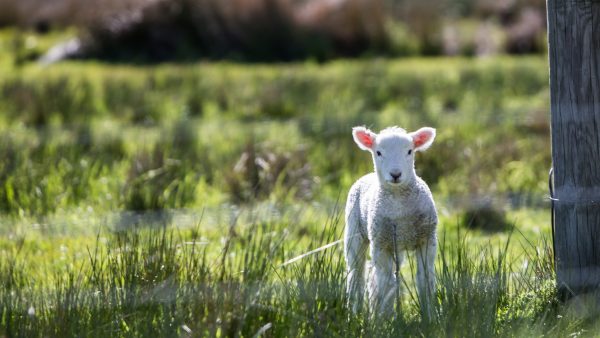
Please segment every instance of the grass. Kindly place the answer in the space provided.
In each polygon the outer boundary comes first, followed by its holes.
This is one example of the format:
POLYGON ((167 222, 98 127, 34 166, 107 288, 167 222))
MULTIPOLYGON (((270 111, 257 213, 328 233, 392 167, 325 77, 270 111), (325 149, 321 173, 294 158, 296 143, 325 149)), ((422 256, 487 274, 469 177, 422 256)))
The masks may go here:
POLYGON ((306 249, 320 247, 339 238, 342 229, 339 210, 333 212, 319 236, 311 237, 306 245, 295 245, 291 231, 295 219, 284 216, 275 223, 264 221, 248 224, 233 222, 222 232, 221 244, 216 244, 205 237, 201 220, 196 227, 183 229, 161 226, 151 228, 140 226, 121 231, 104 230, 81 252, 63 249, 61 268, 52 267, 49 260, 33 267, 29 240, 25 240, 19 249, 4 250, 0 274, 4 287, 0 292, 3 332, 8 336, 149 336, 252 336, 262 331, 271 336, 304 336, 308 335, 349 336, 375 335, 380 336, 506 336, 539 335, 564 336, 573 333, 590 333, 598 326, 593 320, 587 324, 556 301, 552 279, 554 275, 548 243, 542 242, 524 247, 527 266, 516 264, 508 249, 510 242, 521 239, 516 233, 501 246, 475 245, 471 243, 472 234, 458 228, 455 233, 442 232, 437 268, 438 280, 438 301, 433 318, 427 322, 422 319, 412 280, 414 256, 402 270, 406 279, 401 314, 390 322, 378 325, 370 321, 366 313, 353 315, 345 305, 345 269, 339 245, 283 266, 284 262, 306 249))
MULTIPOLYGON (((257 154, 282 160, 292 154, 308 164, 304 176, 320 178, 311 193, 333 198, 346 189, 357 176, 370 170, 368 157, 349 142, 348 131, 353 125, 366 124, 377 129, 394 123, 412 130, 426 124, 439 127, 437 146, 418 160, 418 172, 442 195, 458 200, 489 194, 513 198, 515 203, 527 205, 545 193, 545 184, 537 175, 546 171, 549 162, 547 116, 545 60, 536 58, 509 58, 466 62, 462 59, 340 61, 323 66, 300 64, 252 67, 230 64, 169 65, 154 67, 109 66, 100 64, 72 63, 46 68, 30 66, 18 72, 11 72, 0 81, 0 89, 3 93, 0 105, 5 113, 0 125, 3 135, 0 146, 7 167, 3 172, 5 189, 0 190, 0 208, 9 213, 30 215, 51 213, 59 209, 90 203, 98 208, 111 210, 115 208, 151 209, 207 206, 206 199, 213 200, 212 205, 240 198, 229 193, 243 186, 234 170, 245 149, 254 148, 257 154), (97 179, 106 181, 103 192, 93 192, 97 179), (144 189, 155 189, 152 193, 139 191, 144 180, 152 180, 144 189), (62 192, 64 178, 74 180, 63 186, 73 187, 73 191, 62 192), (487 174, 486 167, 498 168, 498 176, 487 174), (36 194, 36 187, 41 189, 41 199, 27 200, 36 194), (156 201, 147 200, 150 193, 156 201)), ((268 186, 260 187, 268 197, 273 189, 288 196, 285 185, 275 184, 286 170, 268 173, 257 168, 268 186)))
MULTIPOLYGON (((549 154, 547 59, 540 57, 473 59, 454 58, 341 60, 328 63, 259 64, 205 63, 138 66, 73 61, 45 68, 29 62, 16 63, 12 53, 0 53, 0 272, 0 336, 54 336, 292 336, 593 336, 599 327, 592 311, 586 314, 577 303, 559 303, 555 294, 546 185, 549 154), (413 130, 428 124, 439 132, 433 147, 416 159, 417 172, 431 185, 440 216, 436 315, 429 322, 422 319, 412 283, 414 257, 402 269, 406 282, 400 314, 391 321, 376 326, 366 314, 351 315, 346 306, 344 261, 340 244, 284 266, 284 262, 339 239, 343 230, 341 204, 349 187, 358 177, 372 170, 368 155, 358 150, 350 138, 351 126, 364 125, 377 129, 394 124, 413 130)), ((0 44, 4 46, 13 34, 1 31, 0 44)))

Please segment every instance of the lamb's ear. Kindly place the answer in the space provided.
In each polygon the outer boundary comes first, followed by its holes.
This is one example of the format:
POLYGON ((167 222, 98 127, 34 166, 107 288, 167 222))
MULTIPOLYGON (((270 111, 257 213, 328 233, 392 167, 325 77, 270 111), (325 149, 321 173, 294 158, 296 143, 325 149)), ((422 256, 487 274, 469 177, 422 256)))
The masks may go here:
POLYGON ((429 148, 433 142, 436 135, 436 129, 428 127, 423 127, 416 131, 409 134, 412 138, 415 151, 423 151, 429 148))
POLYGON ((353 136, 354 140, 361 149, 370 151, 375 143, 375 139, 377 135, 368 129, 364 127, 354 127, 352 131, 353 136))

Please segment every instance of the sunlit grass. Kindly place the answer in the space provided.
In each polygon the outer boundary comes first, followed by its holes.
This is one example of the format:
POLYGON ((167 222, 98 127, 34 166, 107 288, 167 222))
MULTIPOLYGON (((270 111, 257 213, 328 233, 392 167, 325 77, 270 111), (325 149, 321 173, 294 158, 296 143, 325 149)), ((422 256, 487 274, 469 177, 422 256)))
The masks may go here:
MULTIPOLYGON (((269 64, 199 63, 144 66, 90 62, 68 62, 47 67, 28 62, 15 66, 12 52, 0 49, 0 125, 0 327, 0 336, 253 336, 260 331, 270 336, 546 336, 590 335, 599 323, 558 302, 555 293, 546 184, 550 159, 547 86, 547 60, 543 57, 459 58, 342 60, 321 64, 313 63, 269 64), (349 132, 354 125, 366 125, 376 130, 394 124, 412 130, 427 124, 438 129, 436 141, 426 153, 417 155, 416 170, 431 186, 439 214, 438 305, 432 322, 423 321, 413 287, 414 262, 405 264, 401 273, 406 277, 402 313, 391 321, 377 325, 365 314, 351 315, 346 307, 344 261, 340 243, 283 267, 285 261, 340 239, 343 230, 342 211, 347 190, 357 178, 373 170, 369 155, 356 149, 349 132)), ((1 31, 0 44, 4 46, 12 33, 1 31)))
POLYGON ((405 278, 401 316, 377 325, 364 314, 356 316, 350 313, 345 304, 345 270, 339 245, 281 267, 282 263, 299 254, 339 239, 342 225, 337 210, 322 220, 321 234, 313 234, 300 243, 296 242, 295 228, 305 222, 283 216, 278 222, 264 221, 245 224, 238 221, 225 225, 220 238, 205 233, 202 223, 186 229, 139 226, 120 231, 106 229, 78 243, 64 238, 50 240, 34 236, 17 243, 5 244, 0 274, 4 287, 0 292, 3 332, 29 336, 82 334, 100 336, 110 333, 115 336, 180 335, 191 331, 192 336, 219 335, 253 335, 265 326, 275 336, 302 335, 352 336, 372 334, 387 336, 403 335, 499 336, 540 335, 562 336, 594 327, 576 320, 555 300, 551 254, 548 241, 535 240, 522 248, 526 266, 509 249, 521 235, 513 231, 511 236, 492 246, 472 241, 476 235, 466 233, 464 228, 440 232, 440 248, 436 266, 438 277, 438 303, 431 321, 422 321, 413 283, 414 257, 410 256, 402 271, 405 278))

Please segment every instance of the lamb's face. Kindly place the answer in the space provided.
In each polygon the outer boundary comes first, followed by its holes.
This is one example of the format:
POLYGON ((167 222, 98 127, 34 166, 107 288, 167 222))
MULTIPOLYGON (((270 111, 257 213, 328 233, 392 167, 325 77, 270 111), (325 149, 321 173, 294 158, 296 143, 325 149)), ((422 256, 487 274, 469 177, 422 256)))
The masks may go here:
POLYGON ((390 134, 381 134, 377 136, 372 152, 374 165, 381 182, 394 186, 398 186, 410 180, 414 179, 414 146, 411 138, 406 134, 388 133, 390 134))
POLYGON ((355 141, 361 149, 370 151, 372 155, 375 169, 381 183, 394 187, 405 185, 413 181, 416 175, 414 169, 414 155, 415 151, 423 151, 429 147, 435 137, 435 129, 426 127, 422 128, 415 132, 411 133, 407 133, 402 129, 396 127, 385 129, 378 135, 363 127, 355 127, 353 130, 353 136, 355 141))

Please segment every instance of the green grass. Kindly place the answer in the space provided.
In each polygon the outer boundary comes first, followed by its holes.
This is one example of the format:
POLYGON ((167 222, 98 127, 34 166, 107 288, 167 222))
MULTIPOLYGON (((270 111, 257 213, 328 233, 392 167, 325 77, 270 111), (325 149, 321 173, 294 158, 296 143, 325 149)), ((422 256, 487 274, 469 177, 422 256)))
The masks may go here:
POLYGON ((443 59, 388 61, 341 61, 321 66, 310 64, 247 66, 231 64, 199 64, 180 66, 137 67, 71 63, 45 68, 30 66, 0 79, 0 108, 4 113, 0 123, 0 154, 7 159, 2 174, 4 189, 0 190, 0 209, 10 214, 37 215, 89 203, 100 209, 126 208, 139 210, 207 206, 206 199, 213 205, 256 197, 241 180, 249 180, 253 168, 233 172, 244 150, 252 148, 257 157, 273 158, 274 164, 286 167, 255 179, 262 199, 272 194, 334 197, 360 175, 370 170, 369 158, 350 142, 349 131, 353 125, 365 124, 376 129, 395 123, 411 130, 427 124, 439 129, 436 147, 418 159, 417 169, 440 196, 454 199, 502 195, 524 205, 540 202, 545 186, 539 175, 546 172, 549 162, 547 115, 547 79, 545 61, 541 57, 487 60, 443 59), (307 186, 304 192, 289 192, 301 177, 307 186), (99 192, 97 179, 107 181, 99 192), (496 169, 492 176, 487 168, 496 169))
MULTIPOLYGON (((2 52, 0 56, 0 279, 0 336, 253 336, 260 331, 269 336, 580 336, 593 336, 599 323, 576 304, 560 304, 555 295, 546 182, 550 162, 547 59, 543 57, 471 59, 454 58, 341 60, 328 63, 259 64, 205 63, 140 66, 79 62, 68 62, 47 67, 17 60, 18 54, 2 52), (406 279, 401 314, 391 321, 377 326, 364 314, 352 315, 346 307, 344 262, 340 244, 283 267, 287 260, 339 239, 343 230, 342 211, 347 190, 358 177, 372 170, 369 155, 355 147, 349 132, 357 124, 377 129, 396 124, 412 131, 426 124, 439 130, 435 145, 416 159, 417 172, 430 184, 440 213, 437 306, 431 322, 422 320, 412 284, 413 264, 405 264, 402 272, 406 279)), ((1 31, 0 46, 13 40, 14 32, 1 31)), ((57 37, 36 37, 40 46, 57 37)))
POLYGON ((339 211, 333 211, 321 234, 310 238, 305 245, 296 245, 291 230, 295 226, 293 217, 285 216, 275 222, 265 221, 249 224, 232 223, 223 228, 220 244, 204 235, 202 222, 190 229, 133 227, 125 231, 102 231, 95 241, 83 245, 72 243, 78 249, 65 245, 55 258, 62 263, 53 266, 49 256, 34 266, 35 246, 48 244, 43 238, 23 240, 20 249, 4 250, 0 272, 4 287, 0 291, 3 331, 7 336, 146 336, 150 335, 169 336, 252 336, 264 328, 269 336, 296 336, 300 335, 351 336, 373 335, 382 336, 532 336, 537 335, 564 336, 578 332, 591 334, 597 325, 594 320, 578 317, 555 300, 551 257, 546 241, 524 247, 527 266, 516 263, 506 247, 513 241, 521 239, 517 233, 499 246, 476 245, 471 242, 473 234, 442 232, 437 268, 438 280, 438 303, 435 308, 435 316, 429 321, 422 320, 412 281, 414 256, 402 270, 407 282, 404 288, 401 315, 391 321, 375 325, 366 313, 353 315, 346 306, 345 273, 341 247, 337 246, 284 266, 285 261, 310 248, 316 248, 339 238, 342 228, 339 211))

